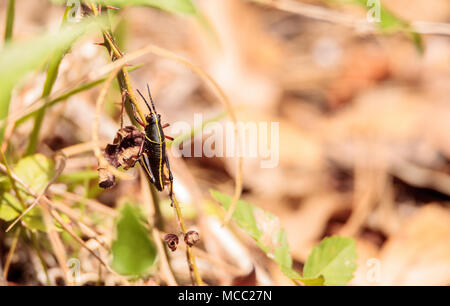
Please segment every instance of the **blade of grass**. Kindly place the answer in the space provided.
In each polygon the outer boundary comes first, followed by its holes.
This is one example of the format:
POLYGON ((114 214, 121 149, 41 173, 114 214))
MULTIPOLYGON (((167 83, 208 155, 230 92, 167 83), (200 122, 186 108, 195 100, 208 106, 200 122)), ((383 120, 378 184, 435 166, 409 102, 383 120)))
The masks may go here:
MULTIPOLYGON (((12 38, 13 29, 15 14, 15 0, 9 0, 6 19, 5 30, 4 38, 5 44, 9 42, 12 38)), ((7 92, 6 94, 5 92, 5 104, 4 109, 0 115, 0 118, 4 117, 3 116, 3 112, 5 112, 5 117, 9 112, 9 107, 11 96, 11 92, 7 92)), ((0 128, 0 142, 3 142, 3 137, 5 130, 6 127, 2 126, 0 128)))
MULTIPOLYGON (((42 93, 41 98, 45 98, 50 95, 54 84, 58 75, 59 69, 60 64, 67 50, 57 50, 50 60, 48 67, 47 74, 42 93)), ((25 155, 30 155, 35 153, 39 139, 39 135, 41 127, 45 114, 47 107, 42 107, 36 114, 34 125, 29 140, 28 146, 25 155)), ((72 9, 68 6, 65 11, 63 18, 62 25, 66 24, 68 12, 72 9)))
POLYGON ((11 40, 12 36, 14 23, 15 11, 15 0, 9 0, 8 4, 6 20, 5 31, 4 37, 5 43, 11 40))

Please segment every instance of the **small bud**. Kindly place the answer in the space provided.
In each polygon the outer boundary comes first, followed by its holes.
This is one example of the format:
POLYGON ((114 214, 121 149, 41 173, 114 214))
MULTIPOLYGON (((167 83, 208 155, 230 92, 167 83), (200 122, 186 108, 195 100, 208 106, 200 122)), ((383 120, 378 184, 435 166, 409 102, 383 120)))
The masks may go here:
POLYGON ((187 232, 184 238, 185 243, 189 246, 191 247, 197 243, 200 238, 199 233, 195 231, 192 230, 187 232))
POLYGON ((169 248, 170 248, 172 252, 176 250, 178 245, 179 240, 177 235, 173 234, 169 234, 165 235, 164 239, 166 242, 169 248))

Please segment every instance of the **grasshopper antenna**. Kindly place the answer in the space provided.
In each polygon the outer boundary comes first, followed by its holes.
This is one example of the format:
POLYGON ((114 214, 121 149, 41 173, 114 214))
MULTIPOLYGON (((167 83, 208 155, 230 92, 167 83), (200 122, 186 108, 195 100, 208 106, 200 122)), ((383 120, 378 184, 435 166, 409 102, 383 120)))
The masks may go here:
POLYGON ((147 84, 147 89, 148 93, 151 103, 152 106, 155 114, 156 114, 156 110, 151 94, 150 89, 148 83, 147 84))
MULTIPOLYGON (((150 112, 150 113, 154 113, 152 109, 145 98, 139 90, 137 88, 137 91, 141 97, 142 97, 150 112)), ((152 103, 153 105, 153 102, 152 103)))

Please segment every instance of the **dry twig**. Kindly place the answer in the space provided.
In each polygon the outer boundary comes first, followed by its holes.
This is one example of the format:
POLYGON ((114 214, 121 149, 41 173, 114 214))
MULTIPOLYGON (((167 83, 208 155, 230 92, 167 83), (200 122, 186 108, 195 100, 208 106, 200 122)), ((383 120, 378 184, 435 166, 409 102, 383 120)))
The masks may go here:
MULTIPOLYGON (((284 11, 296 14, 323 21, 337 24, 352 28, 358 31, 370 33, 376 33, 378 30, 375 24, 363 19, 323 7, 303 3, 291 0, 250 0, 250 1, 272 7, 284 11)), ((445 23, 441 23, 418 21, 409 23, 411 24, 411 32, 422 34, 435 35, 450 35, 450 24, 445 23)))

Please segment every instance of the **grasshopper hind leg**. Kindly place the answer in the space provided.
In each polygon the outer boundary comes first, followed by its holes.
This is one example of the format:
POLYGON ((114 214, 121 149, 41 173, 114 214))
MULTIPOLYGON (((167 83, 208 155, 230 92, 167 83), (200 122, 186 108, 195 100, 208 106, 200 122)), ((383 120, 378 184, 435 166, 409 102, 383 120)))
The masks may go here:
POLYGON ((155 185, 156 181, 150 169, 151 168, 147 166, 148 164, 148 160, 145 159, 146 156, 143 154, 139 160, 139 162, 141 166, 144 170, 145 173, 151 184, 155 185))
POLYGON ((174 206, 173 193, 173 176, 170 167, 169 158, 168 160, 167 154, 165 158, 165 163, 168 170, 169 176, 168 180, 169 186, 169 196, 171 201, 171 205, 172 207, 174 206))

